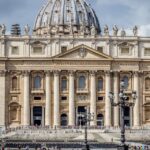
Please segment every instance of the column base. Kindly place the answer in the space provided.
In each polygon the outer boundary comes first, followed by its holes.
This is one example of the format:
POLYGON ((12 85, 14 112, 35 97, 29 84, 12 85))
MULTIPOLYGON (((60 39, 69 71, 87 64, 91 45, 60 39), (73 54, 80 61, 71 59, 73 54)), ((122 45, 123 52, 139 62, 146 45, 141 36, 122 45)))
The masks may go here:
POLYGON ((131 127, 131 129, 141 129, 141 127, 139 126, 135 126, 131 127))
POLYGON ((117 150, 129 150, 129 147, 126 145, 122 145, 124 146, 119 146, 118 145, 117 150))

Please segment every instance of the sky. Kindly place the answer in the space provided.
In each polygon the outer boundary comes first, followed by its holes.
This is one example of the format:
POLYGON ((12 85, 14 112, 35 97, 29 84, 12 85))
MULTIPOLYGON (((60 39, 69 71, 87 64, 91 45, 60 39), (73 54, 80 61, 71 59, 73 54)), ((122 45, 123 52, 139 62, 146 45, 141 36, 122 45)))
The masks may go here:
MULTIPOLYGON (((128 34, 131 34, 132 29, 136 24, 139 28, 139 35, 144 36, 150 36, 150 14, 149 16, 150 10, 150 0, 87 0, 91 5, 94 9, 98 17, 102 29, 102 31, 105 24, 107 24, 108 25, 110 30, 112 30, 112 26, 117 25, 119 29, 123 28, 126 29, 128 34)), ((10 31, 10 27, 12 24, 19 23, 22 27, 28 24, 33 28, 35 19, 37 14, 41 7, 47 0, 0 0, 0 24, 6 24, 8 33, 10 31)))

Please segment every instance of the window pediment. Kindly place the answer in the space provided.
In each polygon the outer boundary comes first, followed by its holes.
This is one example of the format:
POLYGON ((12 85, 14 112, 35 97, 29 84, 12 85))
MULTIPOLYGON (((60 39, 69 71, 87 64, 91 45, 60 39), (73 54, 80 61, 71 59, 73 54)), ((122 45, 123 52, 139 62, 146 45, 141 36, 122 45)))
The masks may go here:
POLYGON ((30 42, 31 46, 44 46, 48 43, 41 41, 34 41, 30 42))

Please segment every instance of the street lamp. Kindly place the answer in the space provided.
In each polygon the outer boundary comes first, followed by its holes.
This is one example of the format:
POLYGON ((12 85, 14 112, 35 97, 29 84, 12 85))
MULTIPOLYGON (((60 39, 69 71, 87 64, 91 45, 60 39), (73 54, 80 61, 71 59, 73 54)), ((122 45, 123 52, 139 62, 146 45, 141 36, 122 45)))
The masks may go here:
POLYGON ((85 113, 80 114, 77 116, 81 117, 82 120, 85 124, 85 135, 84 144, 84 148, 81 150, 90 150, 88 143, 88 137, 87 139, 88 133, 87 134, 88 122, 89 124, 91 120, 92 121, 94 118, 94 113, 89 113, 85 112, 85 113))
POLYGON ((120 99, 118 103, 114 103, 114 93, 112 92, 109 93, 109 97, 111 102, 111 105, 115 107, 118 106, 120 106, 121 118, 121 124, 120 122, 121 126, 121 145, 117 148, 120 150, 128 150, 128 146, 125 143, 126 139, 125 138, 125 125, 124 121, 125 117, 124 113, 125 109, 126 106, 130 106, 128 107, 134 106, 136 98, 137 98, 137 94, 136 91, 132 91, 132 97, 133 101, 131 102, 127 101, 128 99, 128 98, 125 92, 126 88, 125 83, 123 80, 120 83, 120 90, 119 97, 120 99))

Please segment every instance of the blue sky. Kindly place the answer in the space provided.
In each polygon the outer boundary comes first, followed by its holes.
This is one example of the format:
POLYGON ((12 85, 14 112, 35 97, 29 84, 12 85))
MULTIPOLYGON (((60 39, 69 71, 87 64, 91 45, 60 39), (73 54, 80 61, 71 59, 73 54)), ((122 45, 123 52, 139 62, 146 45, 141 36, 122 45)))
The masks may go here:
MULTIPOLYGON (((100 22, 102 29, 105 24, 108 24, 111 31, 112 26, 116 24, 120 28, 124 28, 128 30, 129 33, 130 31, 134 25, 138 25, 138 26, 140 30, 140 34, 150 36, 150 14, 149 16, 150 10, 150 0, 87 0, 92 6, 95 10, 100 22)), ((10 30, 10 26, 15 23, 18 23, 22 25, 20 26, 26 26, 24 25, 29 24, 32 28, 37 14, 40 8, 46 1, 47 0, 0 0, 0 24, 4 24, 3 23, 7 25, 7 30, 10 30)))

